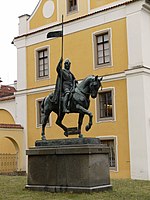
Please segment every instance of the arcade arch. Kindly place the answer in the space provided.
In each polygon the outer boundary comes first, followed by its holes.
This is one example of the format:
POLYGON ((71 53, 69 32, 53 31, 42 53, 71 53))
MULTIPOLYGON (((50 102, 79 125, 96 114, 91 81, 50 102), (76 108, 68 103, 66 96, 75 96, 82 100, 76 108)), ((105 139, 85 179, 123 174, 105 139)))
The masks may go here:
POLYGON ((0 172, 5 172, 20 171, 24 171, 24 166, 25 152, 23 142, 23 128, 21 125, 15 124, 15 122, 14 118, 10 113, 10 112, 4 109, 0 109, 0 172))

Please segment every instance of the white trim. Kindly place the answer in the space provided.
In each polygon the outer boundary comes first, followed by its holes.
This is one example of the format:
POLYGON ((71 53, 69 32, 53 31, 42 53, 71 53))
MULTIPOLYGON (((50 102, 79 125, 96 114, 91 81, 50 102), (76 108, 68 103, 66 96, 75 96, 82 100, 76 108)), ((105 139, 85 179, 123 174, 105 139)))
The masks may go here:
POLYGON ((50 85, 52 86, 47 86, 43 87, 45 86, 39 88, 35 88, 27 90, 21 90, 16 92, 15 95, 16 96, 18 96, 26 94, 26 95, 40 93, 45 92, 49 92, 55 89, 55 85, 50 85))
POLYGON ((113 114, 112 119, 108 118, 109 119, 106 118, 98 121, 98 113, 97 109, 98 107, 97 103, 97 99, 95 99, 95 116, 96 122, 97 124, 101 123, 116 122, 116 101, 115 97, 116 97, 115 87, 106 87, 108 88, 103 88, 102 87, 102 91, 101 90, 101 89, 99 89, 98 94, 101 92, 105 92, 106 91, 112 91, 112 95, 113 99, 112 101, 113 105, 112 104, 113 108, 113 114))
POLYGON ((115 139, 116 145, 115 149, 116 151, 116 170, 110 169, 110 171, 117 173, 119 172, 119 168, 118 159, 119 161, 118 156, 118 136, 114 135, 108 135, 104 136, 98 136, 95 138, 100 138, 98 139, 103 138, 108 139, 106 138, 111 139, 109 138, 115 139))
MULTIPOLYGON (((35 88, 24 90, 17 90, 19 91, 15 92, 15 96, 17 96, 25 94, 30 95, 28 94, 33 94, 45 92, 49 92, 54 90, 55 89, 55 85, 51 85, 49 86, 45 86, 37 88, 35 88)), ((112 75, 105 75, 107 76, 103 77, 103 81, 101 82, 109 82, 113 81, 122 80, 126 79, 125 72, 121 72, 123 73, 120 73, 112 75)), ((82 81, 81 79, 80 81, 82 81)))
POLYGON ((126 77, 131 76, 136 76, 140 74, 143 75, 150 75, 150 69, 143 66, 139 67, 141 66, 134 68, 133 68, 129 70, 127 70, 125 71, 125 75, 126 77))

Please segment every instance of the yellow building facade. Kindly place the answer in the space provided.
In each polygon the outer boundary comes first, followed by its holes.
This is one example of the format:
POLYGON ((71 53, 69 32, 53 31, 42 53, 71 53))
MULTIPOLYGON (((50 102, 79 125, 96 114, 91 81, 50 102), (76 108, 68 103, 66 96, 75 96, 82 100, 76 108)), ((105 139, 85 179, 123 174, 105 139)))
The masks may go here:
MULTIPOLYGON (((67 0, 40 0, 32 15, 26 15, 20 16, 19 32, 19 36, 15 37, 13 42, 17 48, 18 54, 18 86, 16 94, 16 99, 18 107, 18 115, 20 114, 20 122, 24 128, 26 148, 34 146, 36 140, 41 138, 40 104, 42 100, 46 96, 54 91, 57 76, 56 67, 61 55, 61 38, 55 38, 47 39, 48 32, 61 30, 61 17, 64 16, 64 59, 69 58, 71 62, 71 69, 77 80, 81 81, 88 75, 94 75, 103 76, 103 89, 99 91, 97 99, 91 99, 90 110, 93 114, 93 125, 89 132, 84 131, 88 119, 85 117, 82 128, 82 132, 85 137, 99 137, 102 143, 107 144, 110 148, 110 172, 112 178, 126 178, 149 179, 149 154, 147 154, 145 159, 146 167, 136 168, 137 163, 141 161, 135 158, 136 150, 133 146, 136 132, 135 127, 137 122, 131 113, 135 113, 136 108, 128 109, 133 104, 132 91, 138 81, 131 77, 136 77, 140 74, 147 73, 144 62, 149 66, 150 63, 147 56, 141 58, 136 45, 142 45, 138 43, 134 46, 137 36, 134 39, 134 27, 130 26, 136 21, 137 14, 140 18, 139 12, 146 12, 142 15, 149 21, 148 11, 143 11, 143 5, 149 5, 144 1, 128 1, 104 0, 100 1, 96 0, 67 0), (132 56, 137 51, 138 57, 132 56), (143 169, 143 174, 140 174, 140 169, 143 169), (142 58, 143 65, 140 64, 142 58), (24 116, 21 116, 22 112, 24 116)), ((49 122, 46 128, 46 135, 47 139, 65 138, 63 131, 55 123, 57 116, 53 113, 49 117, 49 122)), ((78 114, 70 114, 65 116, 63 123, 68 127, 72 127, 77 126, 78 114)), ((78 136, 69 136, 73 138, 78 136)), ((137 140, 139 142, 140 136, 137 140)))
POLYGON ((19 124, 16 123, 15 115, 16 111, 15 100, 14 95, 9 95, 11 96, 4 97, 0 97, 0 173, 4 173, 21 172, 26 170, 25 167, 25 155, 23 139, 24 138, 23 133, 23 127, 19 124))

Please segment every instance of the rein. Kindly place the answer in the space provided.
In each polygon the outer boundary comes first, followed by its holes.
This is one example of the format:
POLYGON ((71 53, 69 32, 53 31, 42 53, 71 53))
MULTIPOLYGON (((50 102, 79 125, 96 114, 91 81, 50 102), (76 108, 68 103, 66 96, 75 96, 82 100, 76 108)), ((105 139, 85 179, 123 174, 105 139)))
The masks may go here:
POLYGON ((87 93, 83 92, 77 85, 78 90, 84 95, 90 95, 92 93, 87 93))

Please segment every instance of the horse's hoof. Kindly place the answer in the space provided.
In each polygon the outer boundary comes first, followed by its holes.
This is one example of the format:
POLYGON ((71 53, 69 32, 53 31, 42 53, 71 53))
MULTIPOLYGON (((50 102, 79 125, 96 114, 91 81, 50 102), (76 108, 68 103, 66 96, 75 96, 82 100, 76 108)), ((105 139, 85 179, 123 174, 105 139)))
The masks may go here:
POLYGON ((46 139, 45 135, 42 135, 41 139, 43 140, 47 140, 46 139))
POLYGON ((64 132, 64 134, 67 138, 68 136, 68 132, 64 132))
POLYGON ((90 127, 88 124, 85 128, 86 131, 89 131, 90 127))
POLYGON ((83 138, 83 134, 79 134, 79 138, 83 138))

